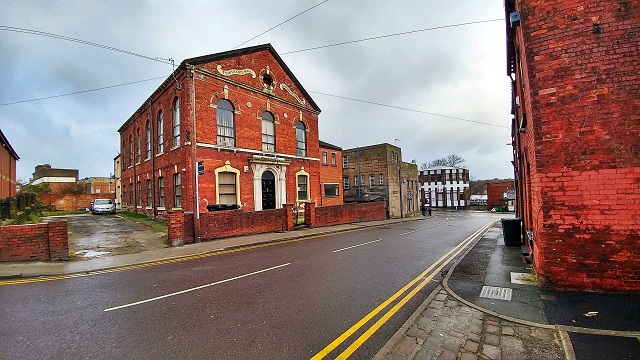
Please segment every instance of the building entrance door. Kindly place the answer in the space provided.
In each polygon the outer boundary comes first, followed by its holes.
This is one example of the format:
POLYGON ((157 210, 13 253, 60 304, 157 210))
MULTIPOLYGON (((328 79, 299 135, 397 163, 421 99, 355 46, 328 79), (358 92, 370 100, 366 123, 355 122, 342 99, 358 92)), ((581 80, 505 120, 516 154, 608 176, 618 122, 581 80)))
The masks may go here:
POLYGON ((265 171, 262 175, 261 181, 262 187, 262 210, 271 209, 276 209, 275 198, 275 179, 274 174, 270 171, 265 171))

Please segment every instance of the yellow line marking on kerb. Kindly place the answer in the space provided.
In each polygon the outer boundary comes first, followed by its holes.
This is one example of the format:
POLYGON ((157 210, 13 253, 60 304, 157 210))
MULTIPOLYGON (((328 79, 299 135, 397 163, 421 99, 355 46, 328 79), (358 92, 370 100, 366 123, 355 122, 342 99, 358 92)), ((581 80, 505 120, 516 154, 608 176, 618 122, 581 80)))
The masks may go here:
POLYGON ((335 359, 346 359, 380 328, 384 323, 431 281, 436 274, 440 271, 482 233, 491 226, 494 222, 490 222, 475 232, 470 236, 440 258, 419 275, 378 306, 337 338, 318 353, 311 358, 311 360, 316 360, 324 358, 373 318, 420 280, 423 280, 375 323, 358 338, 343 352, 335 359))

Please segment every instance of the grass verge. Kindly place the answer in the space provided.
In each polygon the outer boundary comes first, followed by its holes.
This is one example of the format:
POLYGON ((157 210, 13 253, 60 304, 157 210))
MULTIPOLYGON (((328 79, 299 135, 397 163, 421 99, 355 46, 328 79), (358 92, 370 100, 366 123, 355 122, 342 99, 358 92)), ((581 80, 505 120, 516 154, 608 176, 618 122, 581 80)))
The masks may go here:
POLYGON ((168 225, 166 220, 154 219, 150 218, 143 214, 127 212, 123 211, 117 213, 123 217, 140 223, 153 229, 157 231, 168 232, 168 225))
POLYGON ((75 210, 73 211, 42 211, 42 216, 62 216, 67 215, 86 214, 90 212, 83 210, 75 210))

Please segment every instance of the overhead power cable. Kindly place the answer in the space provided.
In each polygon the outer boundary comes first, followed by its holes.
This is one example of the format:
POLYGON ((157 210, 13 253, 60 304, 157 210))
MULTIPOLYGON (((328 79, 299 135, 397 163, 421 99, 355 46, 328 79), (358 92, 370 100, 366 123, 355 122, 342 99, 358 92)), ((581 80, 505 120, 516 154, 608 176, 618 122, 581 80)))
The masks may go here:
POLYGON ((233 49, 235 49, 255 39, 276 28, 297 17, 329 1, 330 0, 325 0, 320 3, 317 4, 312 7, 307 9, 300 13, 280 23, 259 34, 253 37, 234 47, 233 49))
POLYGON ((0 31, 6 31, 30 34, 35 35, 73 42, 96 47, 104 49, 118 52, 154 61, 160 62, 166 64, 172 65, 172 63, 166 59, 155 58, 132 52, 101 44, 88 41, 41 31, 7 26, 0 25, 0 31))
POLYGON ((347 97, 330 94, 314 91, 310 91, 308 92, 326 96, 359 102, 374 105, 390 108, 406 111, 424 114, 440 117, 457 120, 479 124, 496 127, 510 129, 510 127, 506 126, 473 120, 445 115, 430 112, 419 110, 396 106, 375 102, 347 97))
MULTIPOLYGON (((486 20, 463 23, 442 26, 416 30, 380 36, 315 47, 282 53, 281 55, 296 53, 349 44, 415 33, 440 29, 499 21, 505 21, 502 19, 494 19, 490 20, 486 20)), ((23 29, 5 26, 0 26, 0 30, 19 32, 45 36, 79 43, 115 51, 143 58, 168 64, 173 64, 163 59, 149 57, 128 51, 115 48, 108 46, 68 37, 34 30, 23 29)), ((452 119, 485 125, 503 128, 509 128, 509 127, 478 121, 439 114, 418 110, 358 99, 318 92, 309 91, 322 95, 396 109, 452 119)), ((52 96, 0 104, 0 106, 4 106, 48 99, 73 95, 123 86, 159 79, 164 77, 153 78, 99 88, 52 96)), ((256 36, 239 45, 240 46, 300 15, 328 1, 326 0, 256 36)))
POLYGON ((504 19, 493 19, 489 20, 485 20, 463 23, 434 27, 422 29, 390 34, 367 38, 343 42, 332 44, 309 48, 287 52, 279 53, 282 55, 297 53, 326 48, 333 47, 355 43, 386 38, 422 32, 435 30, 469 25, 492 22, 504 22, 504 19))
POLYGON ((118 87, 135 84, 143 82, 149 81, 166 78, 168 76, 157 77, 148 79, 135 81, 126 83, 108 86, 88 90, 84 90, 70 93, 56 95, 39 98, 32 99, 5 103, 0 104, 0 106, 4 106, 17 104, 36 101, 68 96, 73 95, 91 92, 113 88, 118 87))

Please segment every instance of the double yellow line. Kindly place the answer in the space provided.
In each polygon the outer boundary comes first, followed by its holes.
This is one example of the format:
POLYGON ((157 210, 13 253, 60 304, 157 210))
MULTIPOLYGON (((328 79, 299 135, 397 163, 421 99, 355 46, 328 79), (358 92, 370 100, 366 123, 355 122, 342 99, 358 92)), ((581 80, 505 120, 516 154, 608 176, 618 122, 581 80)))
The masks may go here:
POLYGON ((468 246, 486 231, 495 222, 490 222, 478 230, 435 262, 419 275, 378 306, 372 311, 351 327, 323 349, 311 358, 311 360, 323 359, 371 320, 406 292, 411 289, 406 295, 384 314, 350 345, 341 353, 335 359, 346 359, 351 355, 366 341, 400 309, 418 293, 423 288, 448 264, 454 259, 468 246))

